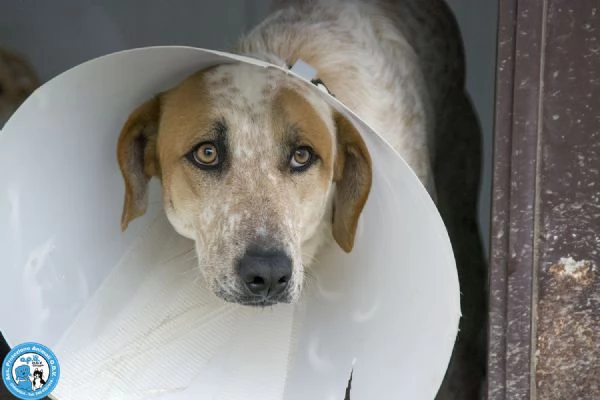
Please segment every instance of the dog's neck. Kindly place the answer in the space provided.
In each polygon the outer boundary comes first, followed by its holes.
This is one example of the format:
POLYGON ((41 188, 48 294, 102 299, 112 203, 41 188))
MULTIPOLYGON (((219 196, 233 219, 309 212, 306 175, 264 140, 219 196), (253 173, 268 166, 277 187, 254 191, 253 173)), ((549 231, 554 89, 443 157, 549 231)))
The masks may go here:
POLYGON ((247 57, 278 66, 282 68, 288 68, 290 64, 289 64, 288 60, 285 60, 273 53, 265 51, 266 52, 243 52, 237 51, 236 53, 241 56, 247 57))
MULTIPOLYGON (((285 60, 273 53, 266 52, 262 53, 239 53, 239 55, 269 63, 280 67, 289 69, 290 70, 294 70, 296 63, 302 61, 301 59, 289 60, 285 60)), ((333 96, 334 95, 325 83, 321 79, 317 77, 313 77, 303 76, 303 78, 307 79, 321 90, 333 96)))

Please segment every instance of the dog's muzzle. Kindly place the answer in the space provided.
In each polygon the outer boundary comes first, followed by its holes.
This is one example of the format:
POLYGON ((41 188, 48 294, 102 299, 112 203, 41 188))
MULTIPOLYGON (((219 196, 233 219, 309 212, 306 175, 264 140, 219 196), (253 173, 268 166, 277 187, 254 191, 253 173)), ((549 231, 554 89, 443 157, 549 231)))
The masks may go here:
POLYGON ((238 273, 245 291, 249 297, 247 303, 256 303, 256 305, 271 304, 281 301, 285 301, 292 276, 292 260, 284 251, 267 249, 255 247, 247 249, 245 253, 238 263, 238 273))

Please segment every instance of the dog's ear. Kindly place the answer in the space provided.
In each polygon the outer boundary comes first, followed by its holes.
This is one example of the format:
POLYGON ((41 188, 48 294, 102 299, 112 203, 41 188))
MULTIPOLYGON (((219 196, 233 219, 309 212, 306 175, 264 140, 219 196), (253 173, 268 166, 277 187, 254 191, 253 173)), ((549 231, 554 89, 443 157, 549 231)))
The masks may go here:
POLYGON ((359 133, 351 122, 339 113, 335 112, 334 119, 337 130, 337 142, 338 146, 334 170, 334 180, 336 184, 336 190, 333 202, 333 225, 332 230, 334 239, 343 250, 348 252, 352 250, 359 218, 370 192, 372 180, 372 174, 371 159, 366 146, 359 133))
POLYGON ((146 211, 148 199, 147 187, 150 180, 153 176, 159 175, 160 170, 156 152, 156 146, 160 113, 160 97, 156 96, 140 106, 132 112, 121 131, 117 148, 117 155, 119 166, 125 182, 125 197, 121 222, 121 227, 124 231, 132 220, 143 215, 146 211))

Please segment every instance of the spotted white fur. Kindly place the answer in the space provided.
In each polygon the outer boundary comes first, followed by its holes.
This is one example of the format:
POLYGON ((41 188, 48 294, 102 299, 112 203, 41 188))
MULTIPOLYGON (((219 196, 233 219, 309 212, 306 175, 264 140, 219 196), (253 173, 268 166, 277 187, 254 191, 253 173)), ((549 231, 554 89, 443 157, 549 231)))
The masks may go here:
POLYGON ((312 260, 323 239, 314 240, 315 236, 331 235, 329 225, 324 217, 330 208, 331 190, 318 191, 302 202, 294 196, 295 179, 279 172, 280 157, 276 150, 281 146, 274 134, 275 129, 272 118, 274 98, 282 88, 288 87, 301 94, 313 107, 327 127, 335 150, 335 129, 331 110, 324 100, 305 84, 300 84, 293 78, 278 71, 240 64, 220 66, 209 71, 203 77, 209 92, 212 112, 227 123, 231 164, 221 182, 213 188, 195 217, 192 225, 185 223, 190 217, 189 213, 181 210, 167 210, 167 215, 180 234, 195 240, 200 268, 211 288, 227 299, 234 300, 240 290, 234 266, 250 243, 255 240, 270 240, 288 253, 294 263, 290 297, 295 300, 299 295, 302 286, 305 260, 312 260))

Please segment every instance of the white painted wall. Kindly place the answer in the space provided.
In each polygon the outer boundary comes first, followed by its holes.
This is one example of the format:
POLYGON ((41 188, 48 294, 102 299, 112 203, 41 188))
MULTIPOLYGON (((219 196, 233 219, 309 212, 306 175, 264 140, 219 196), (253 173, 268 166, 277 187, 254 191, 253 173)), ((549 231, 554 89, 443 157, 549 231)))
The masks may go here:
POLYGON ((48 79, 81 62, 112 52, 135 47, 158 45, 186 45, 216 48, 226 48, 247 26, 248 7, 253 2, 245 0, 139 0, 2 0, 0 7, 0 46, 7 46, 20 51, 29 57, 43 79, 48 79))
MULTIPOLYGON (((2 0, 0 7, 0 45, 20 51, 30 58, 42 79, 46 80, 81 62, 115 51, 142 46, 177 44, 222 49, 227 49, 238 35, 259 21, 267 13, 269 0, 120 0, 2 0)), ((487 250, 488 241, 490 205, 492 134, 497 0, 448 0, 455 12, 462 30, 467 52, 468 70, 468 88, 479 114, 484 131, 484 173, 480 209, 480 223, 487 250)))

